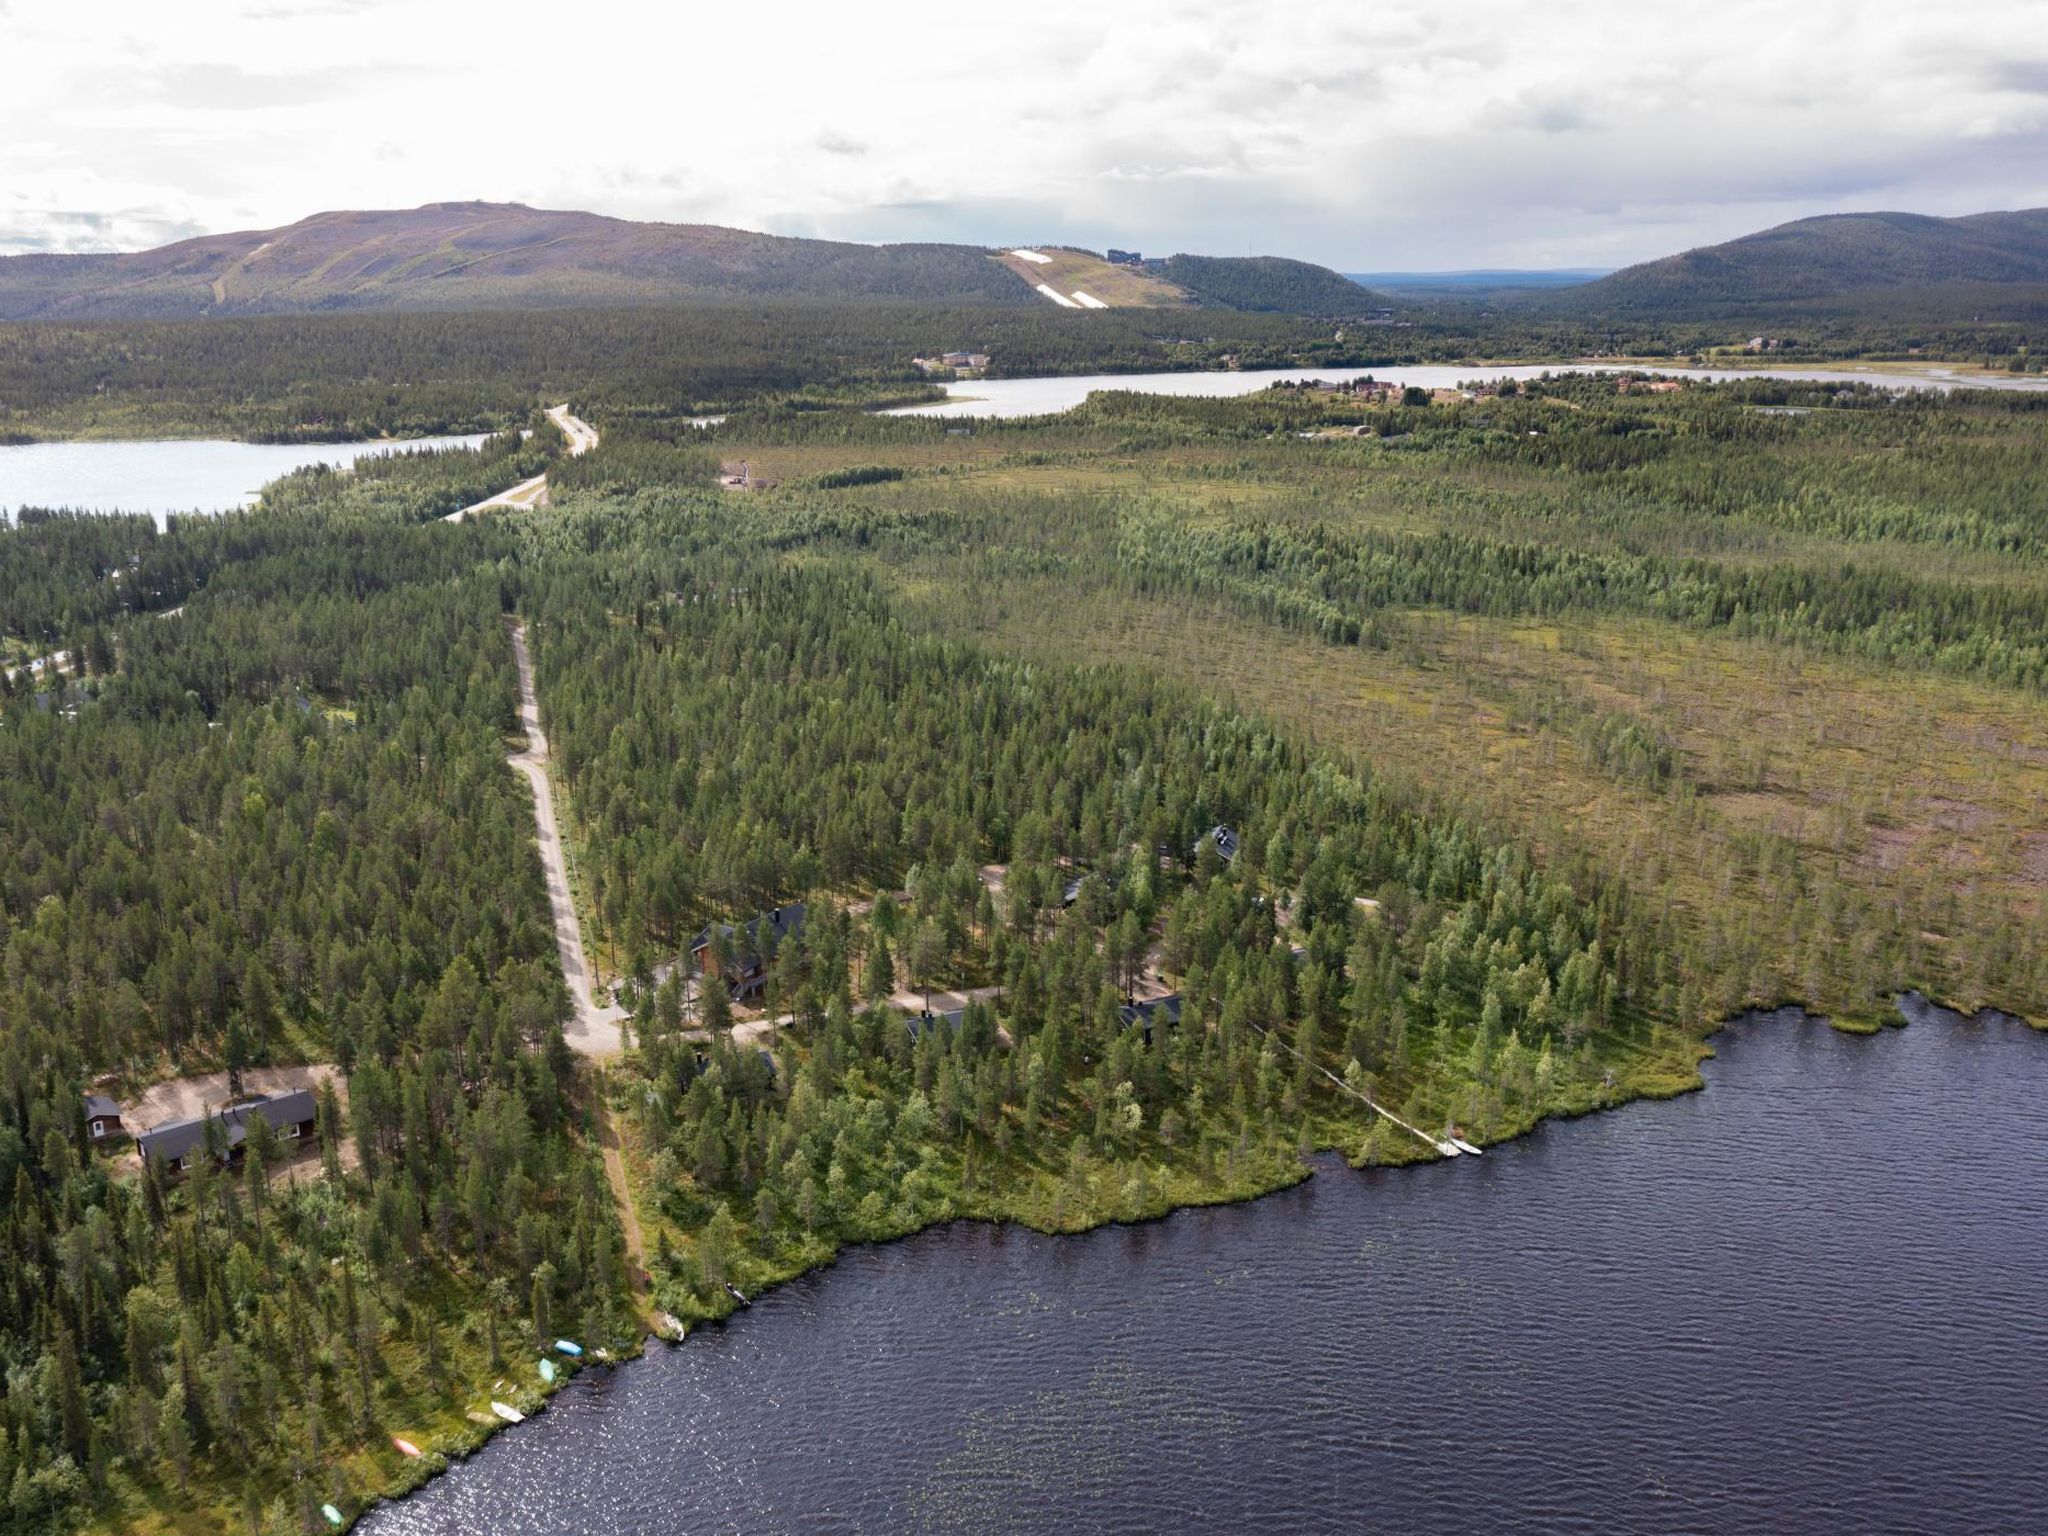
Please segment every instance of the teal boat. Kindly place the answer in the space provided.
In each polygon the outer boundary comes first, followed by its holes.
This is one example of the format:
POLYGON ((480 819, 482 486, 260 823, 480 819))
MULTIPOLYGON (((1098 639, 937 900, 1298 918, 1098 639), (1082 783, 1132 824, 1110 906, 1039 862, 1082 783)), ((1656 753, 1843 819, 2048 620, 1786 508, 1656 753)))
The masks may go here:
POLYGON ((556 1368, 553 1362, 543 1357, 539 1362, 539 1372, 545 1382, 552 1383, 556 1377, 556 1368))
POLYGON ((580 1357, 584 1352, 580 1345, 567 1339, 557 1339, 553 1348, 565 1356, 580 1357))
POLYGON ((344 1518, 340 1511, 332 1504, 328 1503, 321 1506, 321 1513, 335 1528, 344 1525, 344 1518))

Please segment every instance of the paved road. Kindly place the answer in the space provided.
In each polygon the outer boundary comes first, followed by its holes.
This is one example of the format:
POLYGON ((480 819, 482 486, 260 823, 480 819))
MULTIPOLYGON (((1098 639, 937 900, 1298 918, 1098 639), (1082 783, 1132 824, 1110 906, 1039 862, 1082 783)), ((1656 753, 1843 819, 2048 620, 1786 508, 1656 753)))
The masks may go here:
POLYGON ((527 778, 534 797, 537 835, 557 937, 560 964, 574 1003, 574 1014, 565 1031, 569 1045, 582 1054, 598 1057, 616 1056, 623 1049, 620 1025, 626 1011, 612 1004, 600 1005, 595 999, 553 802, 547 741, 540 720, 532 666, 523 621, 515 621, 511 633, 519 677, 521 722, 527 739, 527 749, 511 756, 510 764, 527 778))
MULTIPOLYGON (((472 514, 496 507, 527 508, 546 504, 548 487, 546 474, 542 474, 521 482, 496 495, 447 515, 443 521, 463 522, 472 514)), ((597 446, 600 436, 589 424, 570 414, 567 402, 547 410, 547 414, 566 435, 568 456, 577 457, 597 446)))

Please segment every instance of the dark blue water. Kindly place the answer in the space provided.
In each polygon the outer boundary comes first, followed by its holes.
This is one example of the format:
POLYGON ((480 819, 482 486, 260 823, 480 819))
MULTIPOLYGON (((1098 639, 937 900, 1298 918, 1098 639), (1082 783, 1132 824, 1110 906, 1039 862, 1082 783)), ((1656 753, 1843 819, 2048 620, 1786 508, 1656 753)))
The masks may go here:
POLYGON ((834 1268, 765 1297, 739 1319, 611 1373, 586 1373, 544 1413, 360 1528, 396 1533, 908 1531, 1010 1532, 1793 1533, 2048 1532, 2048 1108, 2048 1042, 2009 1020, 1932 1018, 1862 1040, 1790 1014, 1724 1031, 1705 1093, 1554 1126, 1478 1159, 1361 1175, 1334 1164, 1302 1187, 1252 1204, 1064 1239, 967 1226, 848 1254, 834 1268))

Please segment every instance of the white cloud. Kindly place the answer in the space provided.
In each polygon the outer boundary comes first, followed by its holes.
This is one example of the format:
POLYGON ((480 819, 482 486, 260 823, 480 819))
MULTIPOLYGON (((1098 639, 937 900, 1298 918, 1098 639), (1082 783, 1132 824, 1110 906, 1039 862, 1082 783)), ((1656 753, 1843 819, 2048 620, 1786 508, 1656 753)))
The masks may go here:
POLYGON ((196 231, 280 224, 318 210, 477 197, 866 239, 1058 240, 1159 250, 1282 251, 1350 268, 1620 262, 1813 212, 1884 205, 1950 213, 2048 202, 2048 50, 2036 0, 1962 0, 1937 9, 1888 0, 1718 0, 1707 6, 1648 0, 1469 0, 1459 7, 1366 7, 1354 1, 1043 0, 1025 13, 918 0, 863 7, 764 0, 736 8, 510 0, 486 10, 455 0, 10 0, 8 87, 0 106, 0 250, 124 248, 196 231))

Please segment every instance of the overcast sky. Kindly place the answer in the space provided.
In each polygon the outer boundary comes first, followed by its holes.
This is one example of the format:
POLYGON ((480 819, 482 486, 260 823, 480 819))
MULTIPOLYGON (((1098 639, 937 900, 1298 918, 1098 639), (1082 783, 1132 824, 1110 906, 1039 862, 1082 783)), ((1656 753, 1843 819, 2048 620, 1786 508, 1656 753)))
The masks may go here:
POLYGON ((1040 0, 1014 7, 949 0, 477 3, 413 0, 0 0, 0 251, 136 249, 195 234, 284 224, 316 211, 475 198, 864 240, 1039 241, 1227 254, 1288 253, 1348 270, 1623 264, 1816 212, 1892 207, 1946 214, 2048 204, 2048 6, 2041 0, 1471 0, 1439 5, 1351 0, 1040 0))

